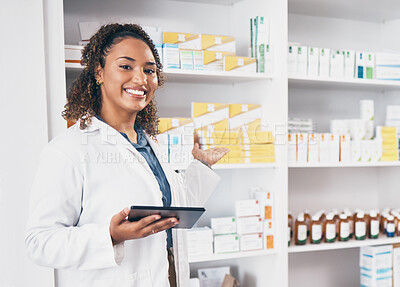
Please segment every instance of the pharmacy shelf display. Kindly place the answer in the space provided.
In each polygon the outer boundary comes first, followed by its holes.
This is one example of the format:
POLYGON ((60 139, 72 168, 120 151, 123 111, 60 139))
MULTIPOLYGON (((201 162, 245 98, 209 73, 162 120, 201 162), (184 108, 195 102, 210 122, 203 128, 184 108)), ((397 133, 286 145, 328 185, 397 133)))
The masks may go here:
POLYGON ((299 163, 289 163, 288 166, 290 168, 322 168, 327 167, 325 168, 348 167, 399 167, 400 165, 400 161, 389 161, 385 162, 359 162, 337 163, 303 163, 305 164, 299 163))
POLYGON ((353 239, 349 241, 345 242, 324 243, 316 244, 311 244, 292 246, 288 247, 288 252, 291 253, 309 252, 318 251, 323 251, 343 249, 352 248, 356 248, 364 246, 371 246, 391 244, 400 243, 400 237, 394 237, 392 238, 366 239, 367 240, 355 240, 353 239))
MULTIPOLYGON (((209 71, 184 70, 180 69, 165 69, 164 73, 166 77, 166 81, 178 82, 205 83, 216 83, 237 82, 260 81, 269 80, 273 77, 265 74, 257 73, 244 73, 209 71)), ((66 69, 67 77, 76 77, 79 75, 83 68, 80 64, 70 63, 65 64, 66 69)))
MULTIPOLYGON (((216 164, 211 167, 215 170, 241 169, 268 168, 274 168, 276 167, 276 163, 247 163, 249 164, 244 163, 242 164, 216 164)), ((173 164, 171 165, 174 170, 183 170, 187 169, 188 165, 177 165, 173 164)))
POLYGON ((275 254, 278 252, 277 251, 273 249, 271 250, 266 250, 248 251, 232 253, 218 254, 214 254, 201 256, 197 256, 189 257, 189 263, 195 263, 211 261, 225 260, 242 258, 249 257, 253 257, 271 255, 275 254))

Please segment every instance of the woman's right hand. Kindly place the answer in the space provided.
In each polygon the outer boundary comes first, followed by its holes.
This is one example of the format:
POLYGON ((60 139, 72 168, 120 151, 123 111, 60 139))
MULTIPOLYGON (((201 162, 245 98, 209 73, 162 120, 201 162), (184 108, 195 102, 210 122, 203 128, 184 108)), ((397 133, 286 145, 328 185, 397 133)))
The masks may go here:
POLYGON ((174 226, 179 223, 177 218, 169 218, 160 220, 161 216, 159 215, 153 215, 145 217, 138 221, 134 222, 130 222, 127 218, 129 212, 129 208, 124 208, 122 211, 112 217, 110 224, 110 234, 114 245, 124 242, 126 240, 142 238, 146 237, 151 235, 168 229, 174 226))

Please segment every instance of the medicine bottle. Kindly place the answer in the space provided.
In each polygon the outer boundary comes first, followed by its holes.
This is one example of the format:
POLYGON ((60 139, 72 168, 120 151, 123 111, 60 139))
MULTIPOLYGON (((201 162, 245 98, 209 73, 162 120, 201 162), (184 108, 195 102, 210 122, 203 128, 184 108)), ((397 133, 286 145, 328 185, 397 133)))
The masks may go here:
POLYGON ((369 238, 373 239, 377 239, 379 236, 380 229, 379 228, 379 221, 378 216, 376 211, 372 210, 369 215, 368 230, 370 231, 368 232, 369 238))
POLYGON ((386 231, 387 237, 394 237, 395 235, 395 225, 394 216, 390 215, 387 218, 387 224, 386 231))
POLYGON ((397 222, 398 222, 396 226, 396 235, 399 236, 400 236, 400 213, 397 218, 397 222))
POLYGON ((385 212, 386 213, 382 213, 381 217, 380 228, 382 233, 385 234, 386 234, 387 218, 389 215, 389 214, 385 212))
POLYGON ((355 221, 355 239, 358 240, 365 240, 366 236, 366 222, 364 218, 364 213, 362 212, 358 212, 355 221))
POLYGON ((310 243, 314 244, 318 244, 321 243, 322 239, 322 229, 323 225, 321 221, 320 222, 320 218, 318 215, 314 215, 312 218, 310 229, 310 243))
POLYGON ((310 232, 311 219, 312 221, 311 216, 309 210, 304 210, 304 216, 305 222, 307 226, 307 236, 309 236, 310 232))
POLYGON ((348 241, 350 236, 350 228, 348 219, 346 215, 345 214, 341 214, 339 217, 339 221, 338 223, 339 227, 338 232, 339 237, 339 241, 348 241))
POLYGON ((290 246, 290 242, 292 238, 293 234, 293 217, 290 211, 288 214, 288 246, 290 246))
POLYGON ((324 230, 325 242, 330 243, 334 242, 336 238, 336 225, 334 219, 333 220, 334 216, 332 213, 328 213, 330 214, 326 215, 326 220, 324 226, 324 230))
POLYGON ((353 238, 354 234, 354 219, 350 211, 345 211, 344 213, 347 217, 347 218, 349 225, 349 237, 350 239, 353 238))
POLYGON ((340 217, 338 211, 335 209, 333 209, 332 212, 334 216, 334 218, 333 218, 335 222, 336 228, 336 238, 338 237, 339 229, 339 223, 340 217))
POLYGON ((295 245, 305 245, 307 240, 307 228, 304 217, 304 214, 301 213, 296 219, 294 228, 295 230, 294 234, 295 238, 295 245))

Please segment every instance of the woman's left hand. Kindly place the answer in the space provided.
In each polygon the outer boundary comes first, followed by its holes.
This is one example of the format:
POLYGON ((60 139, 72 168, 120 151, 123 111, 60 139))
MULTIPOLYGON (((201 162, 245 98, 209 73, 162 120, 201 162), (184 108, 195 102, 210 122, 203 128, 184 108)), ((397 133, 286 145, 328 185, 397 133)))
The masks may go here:
POLYGON ((210 165, 211 166, 220 160, 223 156, 229 152, 229 148, 213 148, 206 150, 204 150, 200 149, 199 144, 195 142, 192 152, 193 157, 196 159, 206 163, 210 165))

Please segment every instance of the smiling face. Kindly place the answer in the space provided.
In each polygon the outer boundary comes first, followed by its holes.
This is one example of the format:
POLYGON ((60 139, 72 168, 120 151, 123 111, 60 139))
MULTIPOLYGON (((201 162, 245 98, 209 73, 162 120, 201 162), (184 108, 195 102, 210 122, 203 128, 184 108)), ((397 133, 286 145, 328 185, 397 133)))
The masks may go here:
POLYGON ((125 121, 135 119, 138 112, 145 108, 148 103, 153 99, 155 91, 158 85, 155 60, 151 50, 147 44, 139 39, 129 37, 122 40, 118 43, 112 46, 111 50, 106 57, 104 68, 98 67, 97 74, 97 79, 100 83, 102 104, 101 113, 101 117, 107 121, 106 118, 115 121, 125 121))

